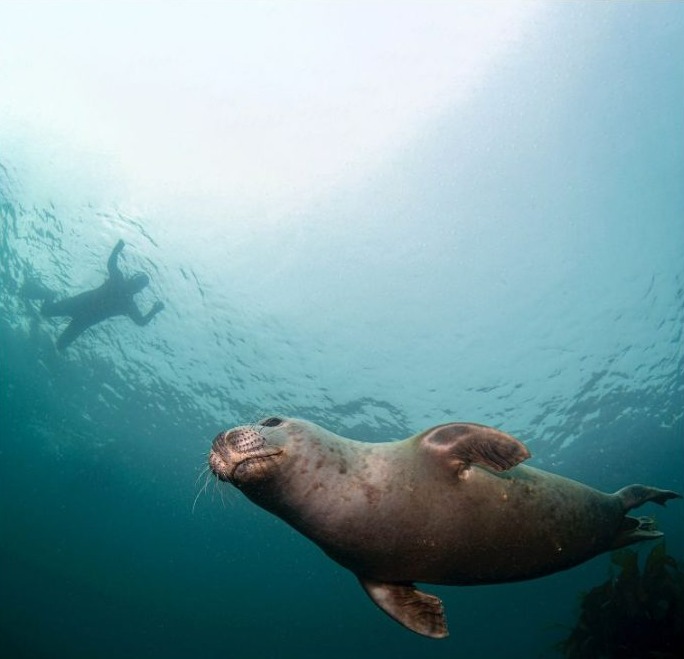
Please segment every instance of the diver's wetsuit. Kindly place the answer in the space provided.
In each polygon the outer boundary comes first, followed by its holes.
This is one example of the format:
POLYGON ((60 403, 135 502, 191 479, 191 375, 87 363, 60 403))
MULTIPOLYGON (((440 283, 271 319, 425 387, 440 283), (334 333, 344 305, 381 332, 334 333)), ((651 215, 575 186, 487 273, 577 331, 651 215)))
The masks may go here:
POLYGON ((63 316, 70 316, 72 320, 56 342, 57 348, 61 350, 71 344, 80 334, 93 325, 113 316, 126 315, 139 325, 144 327, 164 306, 162 302, 157 301, 146 315, 142 314, 133 299, 133 295, 143 289, 149 282, 147 275, 141 273, 126 279, 118 268, 117 259, 124 246, 124 242, 120 239, 108 259, 107 267, 109 276, 101 286, 66 299, 55 302, 48 298, 41 307, 41 314, 46 317, 63 316))

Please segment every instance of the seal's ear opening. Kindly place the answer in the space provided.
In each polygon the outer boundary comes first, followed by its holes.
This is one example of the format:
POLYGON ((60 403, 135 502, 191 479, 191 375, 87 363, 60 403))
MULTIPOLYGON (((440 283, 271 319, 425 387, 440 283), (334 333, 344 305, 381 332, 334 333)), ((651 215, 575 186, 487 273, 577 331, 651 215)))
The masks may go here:
POLYGON ((423 434, 423 444, 430 452, 444 462, 447 467, 458 475, 473 463, 501 472, 511 468, 530 457, 530 453, 523 443, 509 435, 491 427, 467 423, 453 423, 435 427, 423 434))

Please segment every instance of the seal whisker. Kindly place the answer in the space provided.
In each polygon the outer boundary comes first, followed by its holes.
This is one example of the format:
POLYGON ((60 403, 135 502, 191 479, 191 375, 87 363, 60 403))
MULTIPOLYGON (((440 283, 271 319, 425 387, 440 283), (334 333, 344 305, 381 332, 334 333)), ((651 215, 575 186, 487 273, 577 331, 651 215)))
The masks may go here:
POLYGON ((208 466, 206 466, 202 471, 198 477, 196 481, 196 486, 199 479, 203 476, 205 476, 205 480, 204 484, 197 493, 193 502, 192 509, 192 514, 194 515, 195 508, 198 500, 201 494, 206 493, 207 488, 212 476, 208 466))
POLYGON ((215 480, 215 486, 219 493, 221 501, 221 503, 224 509, 226 508, 226 505, 224 497, 224 493, 225 489, 222 485, 221 481, 217 478, 215 480))
POLYGON ((221 502, 224 508, 226 507, 224 498, 224 494, 225 488, 223 487, 223 483, 217 475, 210 471, 207 475, 207 479, 203 488, 203 491, 207 491, 209 487, 209 483, 213 481, 213 487, 211 493, 212 502, 214 498, 217 492, 221 500, 221 502))
POLYGON ((204 476, 209 472, 210 468, 209 466, 205 464, 199 473, 197 477, 195 483, 195 487, 199 483, 200 479, 204 476))
POLYGON ((204 490, 206 488, 202 487, 198 492, 194 499, 191 510, 191 514, 194 515, 196 504, 200 496, 204 490))

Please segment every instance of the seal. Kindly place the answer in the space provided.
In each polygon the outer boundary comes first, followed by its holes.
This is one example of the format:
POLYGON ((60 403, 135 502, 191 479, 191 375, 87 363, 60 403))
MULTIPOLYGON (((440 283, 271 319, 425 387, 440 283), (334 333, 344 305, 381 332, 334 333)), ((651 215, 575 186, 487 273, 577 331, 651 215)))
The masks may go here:
POLYGON ((601 553, 662 535, 649 517, 628 517, 627 512, 649 501, 664 505, 667 500, 680 497, 676 492, 632 484, 611 495, 569 479, 520 464, 531 455, 522 442, 495 428, 469 423, 450 423, 434 427, 405 440, 369 444, 339 436, 304 420, 269 417, 252 426, 241 426, 221 433, 214 439, 209 456, 209 466, 218 479, 232 483, 256 504, 279 517, 319 546, 329 557, 355 574, 372 601, 392 618, 414 632, 436 639, 449 635, 441 600, 417 589, 413 582, 449 585, 493 584, 536 578, 577 565, 601 553))

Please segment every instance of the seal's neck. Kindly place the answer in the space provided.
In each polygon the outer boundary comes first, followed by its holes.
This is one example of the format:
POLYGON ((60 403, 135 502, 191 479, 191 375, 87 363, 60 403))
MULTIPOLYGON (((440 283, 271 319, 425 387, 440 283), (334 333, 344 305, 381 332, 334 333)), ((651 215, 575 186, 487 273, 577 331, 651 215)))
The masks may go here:
POLYGON ((242 490, 253 502, 279 517, 327 551, 341 544, 340 529, 353 529, 360 524, 373 524, 373 516, 377 514, 397 477, 406 480, 412 477, 408 468, 402 477, 402 451, 397 451, 397 442, 374 444, 352 441, 334 436, 324 441, 284 448, 284 456, 277 471, 268 479, 243 486, 242 490))

